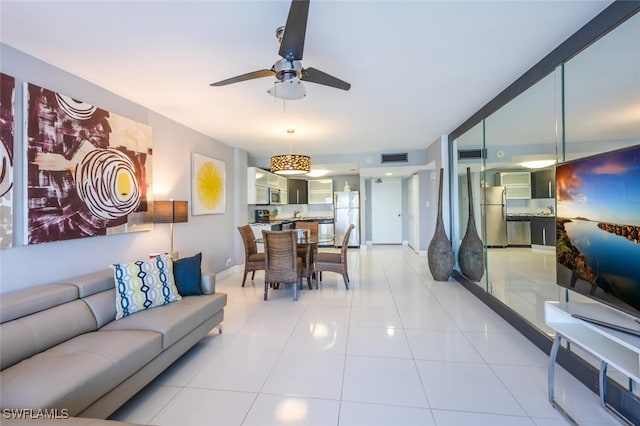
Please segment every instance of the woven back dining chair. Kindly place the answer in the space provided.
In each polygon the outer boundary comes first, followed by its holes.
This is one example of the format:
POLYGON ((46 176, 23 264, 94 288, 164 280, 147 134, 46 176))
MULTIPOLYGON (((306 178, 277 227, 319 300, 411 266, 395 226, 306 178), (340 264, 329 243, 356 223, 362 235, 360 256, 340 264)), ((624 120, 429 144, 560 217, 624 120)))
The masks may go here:
POLYGON ((255 236, 249 224, 238 227, 245 249, 245 261, 244 274, 242 284, 243 288, 245 285, 246 277, 249 272, 253 272, 251 278, 253 281, 256 270, 265 270, 265 253, 259 253, 257 250, 257 245, 255 241, 255 236))
POLYGON ((349 281, 347 255, 348 243, 351 232, 355 227, 352 223, 347 230, 344 237, 340 253, 330 252, 325 252, 321 251, 316 254, 315 259, 315 269, 318 274, 319 272, 319 280, 322 281, 322 272, 327 271, 339 273, 343 276, 344 283, 347 290, 349 289, 349 281))
POLYGON ((266 301, 268 297, 268 292, 269 284, 289 283, 293 284, 293 300, 297 301, 297 290, 302 284, 302 275, 304 268, 302 259, 297 256, 297 238, 295 230, 281 231, 270 231, 262 230, 265 250, 265 276, 264 299, 266 301))
MULTIPOLYGON (((315 254, 317 253, 317 244, 308 246, 298 245, 297 252, 298 256, 302 258, 304 263, 305 269, 302 276, 306 276, 310 287, 311 285, 310 279, 315 275, 311 263, 313 262, 315 254)), ((319 234, 319 222, 309 222, 297 221, 295 224, 295 230, 308 230, 311 239, 317 239, 319 234)))

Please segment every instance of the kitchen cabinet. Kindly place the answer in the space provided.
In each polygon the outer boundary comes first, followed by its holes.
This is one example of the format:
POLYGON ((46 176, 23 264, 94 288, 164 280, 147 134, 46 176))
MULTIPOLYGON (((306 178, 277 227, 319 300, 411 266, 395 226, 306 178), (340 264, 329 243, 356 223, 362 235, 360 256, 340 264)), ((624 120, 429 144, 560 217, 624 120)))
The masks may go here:
POLYGON ((333 179, 314 179, 307 181, 308 185, 308 204, 333 204, 333 179))
POLYGON ((538 199, 543 198, 555 198, 555 175, 554 170, 541 170, 533 172, 532 183, 533 186, 532 191, 532 198, 538 199))
POLYGON ((247 170, 247 203, 250 205, 265 205, 269 204, 269 189, 267 183, 268 179, 267 172, 261 169, 254 167, 249 167, 247 170))
POLYGON ((288 179, 288 204, 308 204, 308 195, 307 180, 301 179, 288 179))
POLYGON ((500 178, 500 186, 504 186, 506 190, 506 199, 531 199, 531 172, 502 172, 499 174, 500 178))
POLYGON ((542 246, 555 247, 556 243, 556 217, 541 217, 533 216, 531 219, 531 244, 542 246))
POLYGON ((263 169, 255 167, 248 167, 247 176, 247 184, 248 204, 261 205, 271 204, 269 193, 270 190, 279 190, 281 195, 279 204, 287 204, 287 178, 267 171, 263 169))

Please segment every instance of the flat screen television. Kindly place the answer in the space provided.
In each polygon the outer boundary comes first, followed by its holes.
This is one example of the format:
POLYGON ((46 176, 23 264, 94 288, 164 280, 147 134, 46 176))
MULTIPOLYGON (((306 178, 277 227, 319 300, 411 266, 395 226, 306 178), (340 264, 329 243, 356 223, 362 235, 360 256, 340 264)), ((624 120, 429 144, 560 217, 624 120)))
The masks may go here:
POLYGON ((613 307, 633 317, 621 324, 610 323, 600 318, 581 318, 640 335, 640 144, 635 146, 561 163, 556 166, 556 193, 557 213, 556 232, 557 284, 613 307))

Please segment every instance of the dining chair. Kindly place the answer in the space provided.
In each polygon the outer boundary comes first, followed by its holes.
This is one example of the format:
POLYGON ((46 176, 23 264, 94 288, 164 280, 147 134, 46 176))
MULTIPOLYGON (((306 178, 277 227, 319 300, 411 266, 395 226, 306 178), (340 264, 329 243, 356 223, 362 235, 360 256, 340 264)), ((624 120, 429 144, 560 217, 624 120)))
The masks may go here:
MULTIPOLYGON (((303 275, 306 276, 311 289, 310 279, 315 276, 315 272, 312 267, 314 261, 314 257, 317 252, 317 244, 313 244, 311 245, 298 245, 297 254, 303 259, 305 268, 303 275)), ((319 234, 319 222, 311 222, 295 221, 295 229, 297 230, 301 229, 305 230, 309 230, 309 236, 313 239, 317 239, 319 234)))
MULTIPOLYGON (((295 221, 295 229, 305 229, 309 230, 311 238, 317 238, 319 233, 319 222, 311 222, 295 221)), ((305 248, 300 246, 298 249, 298 256, 304 256, 303 252, 305 248)))
POLYGON ((303 260, 297 256, 297 238, 296 231, 292 230, 284 231, 270 231, 262 230, 265 252, 265 277, 264 300, 267 301, 269 284, 290 283, 294 285, 293 300, 297 301, 297 289, 302 286, 303 260))
POLYGON ((315 257, 315 269, 319 276, 319 280, 322 281, 322 272, 325 271, 335 272, 342 275, 347 291, 349 288, 349 282, 347 256, 348 243, 351 232, 354 228, 354 224, 351 224, 347 230, 344 237, 340 253, 319 251, 315 257))
POLYGON ((257 250, 257 245, 255 241, 255 236, 249 224, 237 227, 244 243, 245 253, 245 261, 244 274, 242 284, 243 288, 245 285, 246 277, 249 272, 253 272, 251 278, 253 281, 256 270, 265 270, 265 253, 259 253, 257 250))

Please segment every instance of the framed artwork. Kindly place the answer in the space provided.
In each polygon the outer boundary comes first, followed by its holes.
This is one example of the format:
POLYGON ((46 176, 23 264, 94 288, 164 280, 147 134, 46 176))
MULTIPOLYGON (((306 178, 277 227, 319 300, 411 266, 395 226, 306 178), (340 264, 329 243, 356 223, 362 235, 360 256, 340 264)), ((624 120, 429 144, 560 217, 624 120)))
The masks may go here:
POLYGON ((11 247, 13 243, 13 209, 14 147, 15 105, 15 78, 6 74, 0 73, 0 249, 11 247))
POLYGON ((201 154, 193 153, 192 158, 192 215, 215 214, 221 214, 225 213, 226 193, 225 195, 226 175, 225 162, 211 158, 201 154))
POLYGON ((24 90, 26 150, 25 243, 31 244, 149 230, 153 227, 153 212, 150 208, 152 180, 152 136, 151 127, 107 111, 77 99, 26 82, 24 90))

